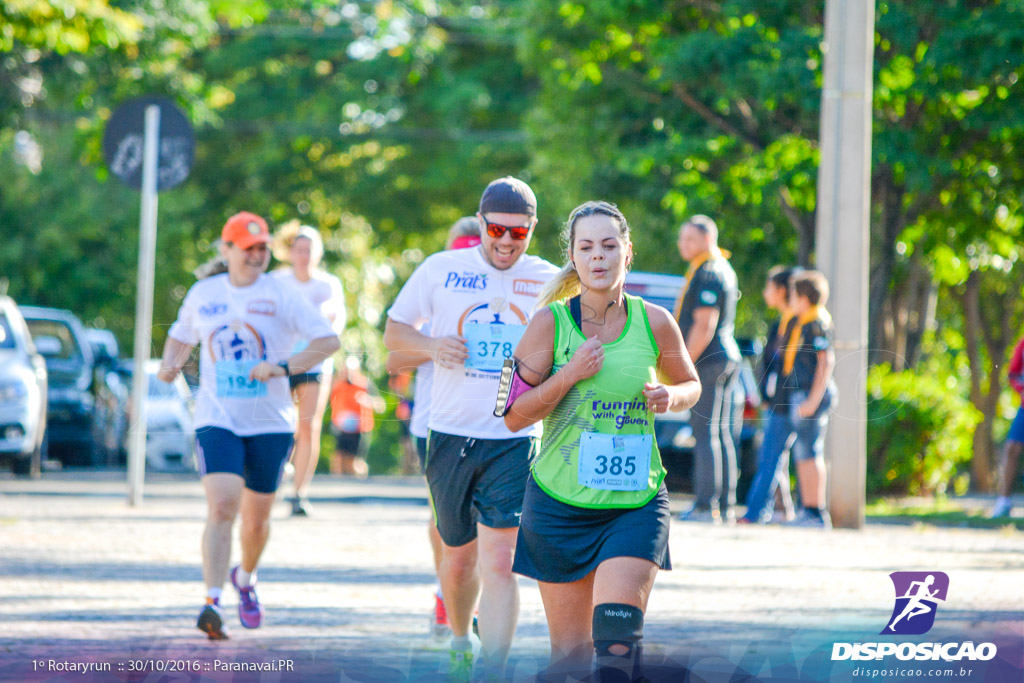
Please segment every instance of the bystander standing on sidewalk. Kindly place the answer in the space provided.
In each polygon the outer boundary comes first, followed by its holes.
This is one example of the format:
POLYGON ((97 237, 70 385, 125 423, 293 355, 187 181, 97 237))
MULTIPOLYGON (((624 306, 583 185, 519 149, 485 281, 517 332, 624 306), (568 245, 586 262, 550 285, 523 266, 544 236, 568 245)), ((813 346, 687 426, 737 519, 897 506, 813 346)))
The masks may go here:
POLYGON ((793 437, 788 403, 780 382, 783 369, 782 349, 796 321, 792 308, 791 285, 792 278, 800 269, 777 266, 769 271, 763 294, 766 304, 780 315, 770 328, 758 367, 758 387, 767 415, 757 462, 757 471, 748 491, 746 500, 747 512, 736 521, 743 523, 769 522, 774 514, 773 499, 780 496, 786 522, 794 518, 793 505, 790 490, 788 451, 793 437))
POLYGON ((700 400, 691 410, 690 421, 695 441, 693 464, 695 503, 678 517, 683 521, 720 523, 733 520, 738 472, 733 430, 733 397, 741 355, 734 337, 735 314, 739 293, 736 275, 728 261, 729 253, 718 247, 718 226, 709 216, 695 215, 682 224, 679 233, 678 246, 681 257, 689 263, 684 286, 677 302, 675 316, 697 370, 702 388, 700 400))
POLYGON ((780 384, 790 408, 790 418, 794 435, 791 452, 796 463, 801 509, 791 525, 831 528, 831 521, 826 505, 826 469, 824 459, 824 442, 831 411, 836 399, 836 389, 832 376, 835 359, 832 344, 833 329, 830 315, 826 308, 829 292, 827 280, 821 272, 811 270, 802 272, 792 278, 793 314, 796 319, 784 344, 780 384))

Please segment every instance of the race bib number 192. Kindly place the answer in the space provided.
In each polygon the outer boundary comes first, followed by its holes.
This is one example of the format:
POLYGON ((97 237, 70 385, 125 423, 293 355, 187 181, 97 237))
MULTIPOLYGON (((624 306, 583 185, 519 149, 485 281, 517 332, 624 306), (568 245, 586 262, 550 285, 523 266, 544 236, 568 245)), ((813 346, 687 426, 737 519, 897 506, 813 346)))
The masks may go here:
POLYGON ((637 491, 645 489, 648 485, 653 439, 652 435, 615 435, 586 432, 581 435, 579 453, 578 484, 593 489, 623 491, 637 491))
POLYGON ((257 398, 266 394, 266 384, 257 380, 249 379, 249 374, 252 369, 260 361, 217 361, 216 369, 217 396, 224 398, 257 398))

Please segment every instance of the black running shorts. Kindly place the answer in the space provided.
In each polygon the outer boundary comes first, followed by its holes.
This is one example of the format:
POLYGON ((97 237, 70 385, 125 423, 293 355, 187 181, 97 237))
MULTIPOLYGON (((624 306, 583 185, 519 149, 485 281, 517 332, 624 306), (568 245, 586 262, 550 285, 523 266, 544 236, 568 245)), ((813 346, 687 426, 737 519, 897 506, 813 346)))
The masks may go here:
POLYGON ((587 509, 566 504, 551 497, 539 487, 531 475, 527 484, 523 511, 514 558, 513 572, 548 583, 567 583, 583 579, 606 560, 618 557, 631 557, 648 560, 662 569, 671 569, 668 542, 670 519, 668 494, 664 482, 652 501, 638 508, 587 509))
POLYGON ((504 439, 475 439, 430 431, 425 472, 437 527, 444 544, 453 547, 465 545, 477 537, 477 523, 496 529, 518 527, 530 464, 537 452, 538 440, 531 437, 504 439))

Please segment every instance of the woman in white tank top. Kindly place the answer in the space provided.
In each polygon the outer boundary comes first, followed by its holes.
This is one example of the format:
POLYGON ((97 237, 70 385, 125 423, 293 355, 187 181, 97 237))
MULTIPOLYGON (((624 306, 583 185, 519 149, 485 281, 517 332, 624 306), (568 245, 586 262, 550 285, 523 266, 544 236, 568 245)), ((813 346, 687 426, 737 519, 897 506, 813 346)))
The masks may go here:
MULTIPOLYGON (((343 289, 339 280, 319 267, 324 251, 323 242, 319 233, 315 228, 293 221, 281 227, 274 241, 274 255, 292 267, 273 271, 272 275, 294 288, 330 321, 335 332, 340 335, 345 326, 346 314, 343 289)), ((319 459, 321 426, 330 391, 334 359, 328 358, 307 373, 289 378, 298 413, 298 417, 292 461, 294 468, 292 510, 293 516, 306 516, 312 511, 307 496, 308 488, 319 459)))

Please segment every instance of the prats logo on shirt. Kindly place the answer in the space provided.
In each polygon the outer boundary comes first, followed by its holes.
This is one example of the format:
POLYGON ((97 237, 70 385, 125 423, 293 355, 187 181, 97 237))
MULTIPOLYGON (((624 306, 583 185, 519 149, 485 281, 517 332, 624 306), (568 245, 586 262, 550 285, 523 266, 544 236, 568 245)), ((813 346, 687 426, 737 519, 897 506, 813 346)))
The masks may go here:
POLYGON ((199 309, 199 314, 203 317, 214 317, 226 313, 228 308, 227 304, 219 303, 211 303, 203 305, 199 309))
POLYGON ((276 316, 276 303, 271 300, 254 300, 249 302, 247 308, 247 312, 251 314, 270 316, 276 316))
POLYGON ((470 291, 485 290, 487 287, 487 275, 483 273, 479 273, 464 271, 461 275, 456 272, 449 272, 444 285, 445 289, 452 289, 464 291, 470 291))
POLYGON ((211 334, 207 345, 211 358, 214 362, 223 361, 259 361, 265 359, 265 344, 259 332, 249 324, 238 321, 217 327, 211 334))

